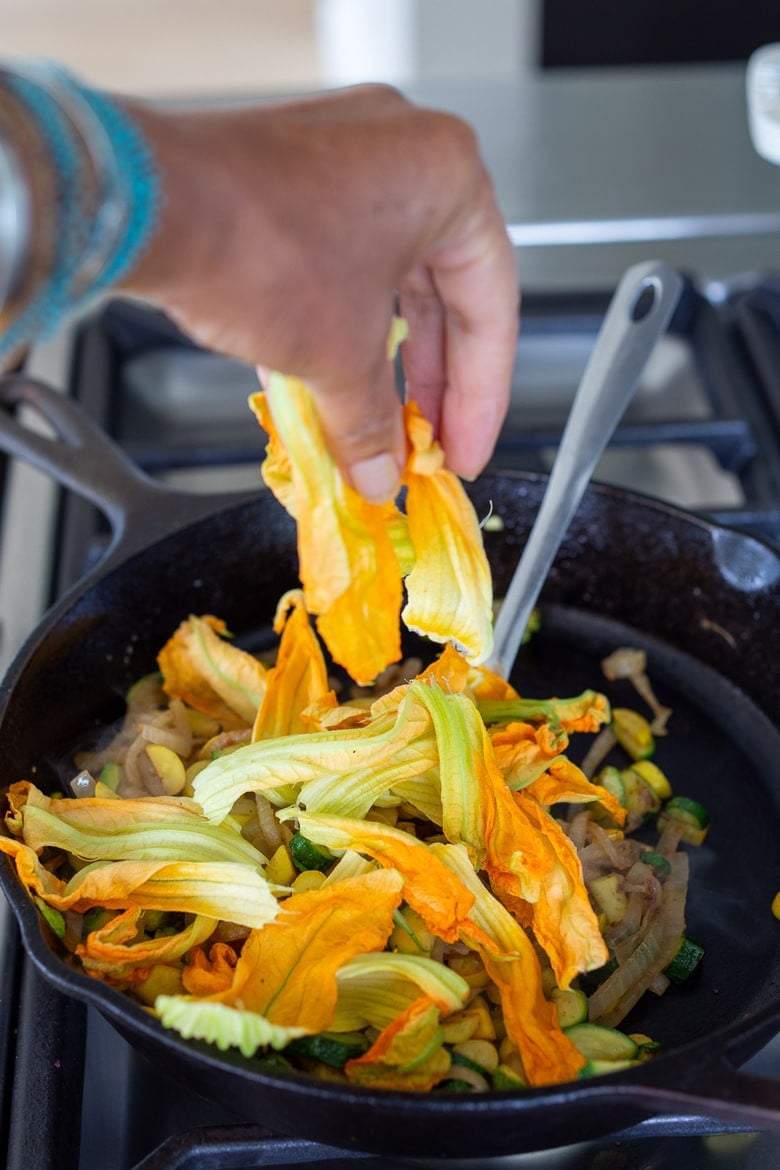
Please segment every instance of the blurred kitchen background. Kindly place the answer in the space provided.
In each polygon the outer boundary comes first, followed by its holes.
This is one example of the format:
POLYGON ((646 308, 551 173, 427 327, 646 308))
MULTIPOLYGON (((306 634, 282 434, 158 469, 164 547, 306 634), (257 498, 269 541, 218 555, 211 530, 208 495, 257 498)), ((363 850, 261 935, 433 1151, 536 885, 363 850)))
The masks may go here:
POLYGON ((744 92, 744 64, 757 46, 780 39, 780 5, 772 0, 582 0, 0 0, 3 51, 56 57, 99 86, 170 100, 220 101, 311 90, 371 79, 393 82, 422 102, 452 109, 476 125, 519 256, 525 286, 612 285, 629 262, 647 257, 649 241, 658 241, 653 253, 712 279, 755 270, 776 253, 780 229, 780 170, 758 157, 749 141, 744 92))
POLYGON ((746 60, 752 50, 780 35, 780 11, 772 0, 646 0, 454 0, 0 0, 3 51, 54 55, 97 84, 152 95, 221 95, 299 89, 371 79, 405 84, 442 78, 512 80, 541 68, 746 60))

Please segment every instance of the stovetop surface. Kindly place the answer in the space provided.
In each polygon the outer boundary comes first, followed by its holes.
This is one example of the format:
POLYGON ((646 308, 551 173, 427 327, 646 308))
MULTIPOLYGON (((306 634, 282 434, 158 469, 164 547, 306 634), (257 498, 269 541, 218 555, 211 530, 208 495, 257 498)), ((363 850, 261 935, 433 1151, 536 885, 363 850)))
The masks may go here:
MULTIPOLYGON (((13 927, 3 935, 0 986, 0 1144, 7 1170, 191 1170, 241 1170, 245 1167, 371 1166, 436 1165, 436 1150, 421 1150, 419 1159, 406 1162, 328 1148, 268 1133, 195 1094, 138 1055, 99 1015, 45 985, 23 957, 13 927)), ((657 496, 780 545, 780 283, 767 279, 716 304, 691 285, 595 478, 657 496)), ((142 467, 162 480, 199 491, 257 488, 264 439, 248 415, 245 398, 255 387, 253 374, 243 366, 194 348, 163 317, 137 304, 118 302, 103 306, 79 331, 68 382, 70 391, 142 467)), ((599 294, 526 296, 510 414, 493 465, 548 470, 562 425, 608 300, 599 294)), ((698 1118, 665 1118, 600 1142, 479 1163, 524 1170, 772 1170, 780 1165, 780 1135, 739 1133, 698 1118)), ((92 506, 66 492, 58 499, 56 555, 51 568, 50 600, 76 581, 106 548, 109 527, 92 506)), ((780 1078, 780 1039, 749 1063, 756 1073, 780 1078)), ((474 1160, 446 1165, 475 1167, 474 1160)))

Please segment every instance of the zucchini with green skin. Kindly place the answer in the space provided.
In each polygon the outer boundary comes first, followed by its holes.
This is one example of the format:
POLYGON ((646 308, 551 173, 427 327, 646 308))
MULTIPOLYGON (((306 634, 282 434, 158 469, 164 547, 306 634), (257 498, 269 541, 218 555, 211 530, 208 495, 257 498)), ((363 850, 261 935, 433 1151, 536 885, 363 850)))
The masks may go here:
POLYGON ((287 1055, 313 1060, 338 1069, 343 1068, 347 1061, 363 1055, 370 1047, 367 1038, 360 1033, 319 1033, 294 1040, 284 1049, 287 1055))
POLYGON ((681 830, 681 839, 692 845, 700 845, 706 836, 709 825, 709 815, 706 809, 699 801, 683 796, 675 796, 666 803, 658 817, 657 825, 660 832, 672 822, 681 830))
POLYGON ((702 946, 687 936, 684 936, 678 949, 668 966, 664 969, 664 973, 673 984, 680 984, 685 983, 699 966, 706 950, 702 946))
POLYGON ((653 850, 645 850, 640 853, 639 859, 644 863, 651 866, 659 875, 668 876, 671 872, 671 865, 667 859, 653 850))
POLYGON ((604 788, 617 799, 621 806, 625 808, 627 799, 626 788, 620 769, 612 765, 605 765, 595 778, 595 783, 604 788))
POLYGON ((654 789, 637 769, 631 767, 624 770, 622 774, 626 795, 625 805, 630 815, 635 821, 640 823, 659 811, 661 807, 661 801, 654 789))
POLYGON ((334 863, 336 859, 332 853, 324 846, 316 845, 301 833, 295 833, 291 839, 288 848, 295 868, 301 872, 312 870, 326 872, 334 863))
POLYGON ((583 991, 572 988, 564 989, 554 988, 551 994, 551 999, 556 1007, 559 1025, 563 1030, 588 1020, 588 1002, 587 997, 583 991))
POLYGON ((632 1038, 616 1028, 584 1022, 565 1029, 565 1033, 584 1057, 590 1062, 611 1061, 632 1061, 637 1058, 638 1046, 632 1038))
POLYGON ((611 726, 617 740, 620 745, 634 761, 648 759, 655 753, 655 740, 649 722, 639 713, 627 708, 613 708, 611 726))

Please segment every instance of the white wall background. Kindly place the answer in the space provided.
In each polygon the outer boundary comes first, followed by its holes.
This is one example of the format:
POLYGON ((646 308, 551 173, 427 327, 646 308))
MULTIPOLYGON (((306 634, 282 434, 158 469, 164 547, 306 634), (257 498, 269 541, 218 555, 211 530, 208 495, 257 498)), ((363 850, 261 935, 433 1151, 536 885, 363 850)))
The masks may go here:
POLYGON ((0 0, 0 43, 2 54, 34 54, 56 58, 94 83, 121 91, 165 95, 257 93, 308 89, 369 79, 403 82, 444 78, 511 77, 535 61, 537 0, 0 0))

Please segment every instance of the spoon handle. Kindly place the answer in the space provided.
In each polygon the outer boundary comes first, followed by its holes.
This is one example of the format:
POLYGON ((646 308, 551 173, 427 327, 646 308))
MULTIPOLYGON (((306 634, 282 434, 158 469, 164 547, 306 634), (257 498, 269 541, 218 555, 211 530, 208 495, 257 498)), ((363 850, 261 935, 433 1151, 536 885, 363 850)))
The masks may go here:
POLYGON ((644 368, 660 336, 668 326, 683 285, 682 277, 662 261, 647 261, 631 267, 622 278, 612 298, 571 407, 539 511, 495 623, 493 665, 508 679, 527 624, 559 547, 599 459, 632 396, 644 368))

